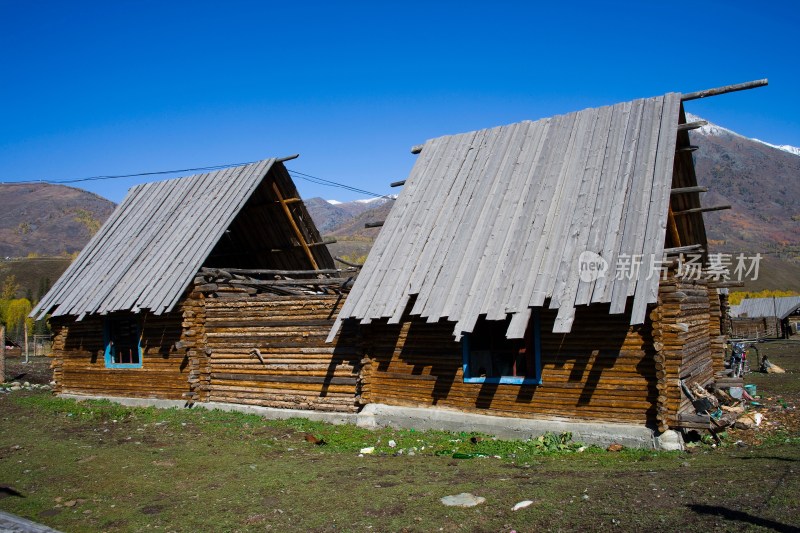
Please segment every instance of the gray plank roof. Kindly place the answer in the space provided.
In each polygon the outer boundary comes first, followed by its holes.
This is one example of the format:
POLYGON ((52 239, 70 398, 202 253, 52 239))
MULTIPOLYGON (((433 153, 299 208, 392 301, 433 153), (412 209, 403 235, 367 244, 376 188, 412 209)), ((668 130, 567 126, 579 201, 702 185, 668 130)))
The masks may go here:
POLYGON ((800 296, 791 296, 793 297, 759 298, 751 298, 745 299, 737 306, 732 306, 730 312, 731 316, 738 317, 776 317, 780 319, 784 319, 797 310, 800 306, 800 296))
POLYGON ((66 315, 83 316, 87 314, 129 310, 136 312, 146 309, 157 314, 171 311, 182 296, 197 272, 239 212, 271 170, 276 179, 291 183, 279 160, 269 159, 250 164, 187 177, 143 184, 133 188, 62 276, 30 314, 41 317, 50 312, 53 316, 66 315))
POLYGON ((494 321, 512 315, 507 337, 522 338, 533 307, 547 306, 559 310, 553 331, 570 332, 576 305, 608 303, 613 314, 631 309, 631 324, 644 322, 647 304, 656 302, 659 276, 615 279, 615 266, 620 255, 662 258, 680 107, 680 94, 671 94, 500 127, 433 139, 425 144, 346 301, 332 332, 346 319, 354 318, 364 323, 383 318, 396 324, 407 310, 433 323, 444 318, 455 323, 454 337, 471 332, 481 314, 494 321), (608 262, 609 271, 596 281, 581 281, 577 261, 583 251, 595 252, 608 262))

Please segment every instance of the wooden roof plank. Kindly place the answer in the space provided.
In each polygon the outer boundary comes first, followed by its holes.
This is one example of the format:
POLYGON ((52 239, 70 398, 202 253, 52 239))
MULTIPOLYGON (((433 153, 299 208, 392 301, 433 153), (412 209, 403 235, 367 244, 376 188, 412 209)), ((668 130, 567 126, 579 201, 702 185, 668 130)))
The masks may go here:
POLYGON ((633 182, 633 174, 644 108, 644 100, 633 101, 626 128, 625 141, 621 147, 623 154, 619 171, 620 175, 618 188, 614 192, 605 237, 603 241, 603 251, 600 255, 608 262, 609 270, 606 276, 599 278, 596 282, 592 297, 592 303, 610 303, 615 281, 616 267, 622 235, 624 229, 626 208, 633 182))
MULTIPOLYGON (((665 96, 663 105, 657 149, 658 153, 654 170, 654 177, 642 254, 653 267, 659 266, 655 260, 661 260, 663 255, 670 198, 675 149, 677 141, 677 127, 681 97, 679 93, 670 93, 665 96)), ((660 270, 641 275, 635 289, 631 318, 631 324, 644 323, 647 305, 657 301, 660 270)))
MULTIPOLYGON (((431 289, 419 306, 415 305, 415 309, 422 306, 421 316, 425 317, 428 322, 436 322, 447 314, 444 307, 458 272, 458 266, 465 258, 464 252, 471 234, 471 228, 474 221, 474 203, 470 200, 481 193, 482 180, 475 178, 484 174, 490 161, 488 154, 492 153, 504 137, 502 128, 494 128, 485 131, 485 135, 477 149, 477 158, 473 160, 469 168, 467 187, 460 191, 456 199, 458 209, 455 215, 454 231, 446 235, 447 240, 440 241, 443 248, 441 259, 437 262, 432 270, 432 275, 426 278, 426 283, 431 289)), ((425 296, 425 290, 420 296, 425 296)))
POLYGON ((622 257, 628 256, 631 261, 631 271, 625 273, 615 280, 611 301, 610 312, 614 314, 624 313, 627 306, 627 297, 632 295, 631 287, 635 285, 638 274, 635 266, 637 259, 641 252, 645 229, 643 224, 646 220, 652 187, 657 145, 657 136, 653 139, 653 132, 657 132, 660 126, 660 119, 662 99, 649 98, 645 102, 642 124, 643 133, 639 137, 631 191, 625 214, 625 223, 622 236, 622 242, 619 250, 622 257))
MULTIPOLYGON (((620 188, 621 176, 620 168, 622 164, 623 156, 622 146, 624 141, 631 110, 631 102, 626 102, 612 107, 611 123, 609 127, 610 134, 601 172, 602 178, 598 185, 597 198, 595 211, 592 217, 589 237, 585 249, 602 257, 604 240, 609 227, 612 200, 620 188)), ((596 281, 585 281, 581 280, 575 300, 575 305, 589 305, 596 281)), ((607 270, 604 275, 607 276, 615 274, 607 270)))
POLYGON ((457 144, 451 148, 453 156, 446 162, 446 169, 440 170, 443 179, 431 180, 426 192, 427 206, 416 219, 417 224, 413 231, 409 232, 409 239, 406 240, 402 249, 398 250, 399 260, 393 263, 394 270, 389 274, 395 282, 391 290, 384 288, 382 294, 383 298, 377 302, 378 307, 383 306, 382 316, 390 317, 403 312, 396 309, 405 305, 402 295, 408 293, 411 280, 417 266, 429 266, 427 263, 423 264, 419 259, 423 252, 426 244, 435 236, 434 230, 437 223, 444 214, 442 207, 448 197, 452 194, 457 182, 455 178, 462 167, 475 137, 475 133, 456 136, 457 144))
POLYGON ((213 205, 204 204, 211 210, 201 227, 193 230, 189 223, 185 220, 185 231, 183 238, 186 242, 182 250, 185 259, 169 270, 165 278, 165 290, 149 296, 147 303, 157 309, 169 310, 182 297, 185 290, 191 283, 193 277, 212 250, 214 246, 223 236, 250 197, 263 181, 269 179, 270 170, 275 164, 275 159, 270 159, 242 168, 231 176, 231 183, 215 182, 216 190, 222 199, 213 205))
POLYGON ((501 320, 506 318, 505 303, 502 297, 504 293, 510 271, 509 266, 515 264, 517 254, 522 252, 516 237, 531 226, 534 213, 533 205, 544 182, 536 174, 545 144, 550 123, 550 118, 532 123, 527 133, 528 138, 519 162, 517 176, 520 181, 512 186, 517 198, 509 198, 514 208, 507 210, 509 218, 498 231, 502 236, 502 246, 496 253, 494 259, 498 266, 492 270, 492 277, 487 283, 488 288, 478 314, 485 314, 488 320, 501 320))

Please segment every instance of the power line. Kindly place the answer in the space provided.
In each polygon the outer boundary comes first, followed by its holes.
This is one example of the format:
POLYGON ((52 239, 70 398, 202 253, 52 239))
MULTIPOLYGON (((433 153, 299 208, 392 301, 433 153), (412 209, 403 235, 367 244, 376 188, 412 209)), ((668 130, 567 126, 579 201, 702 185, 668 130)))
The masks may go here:
POLYGON ((171 174, 187 172, 219 170, 221 169, 251 164, 252 162, 246 163, 236 163, 183 169, 160 171, 115 175, 105 175, 59 180, 49 180, 45 179, 37 180, 31 180, 11 182, 2 182, 5 183, 35 183, 58 184, 63 184, 112 179, 135 177, 140 177, 171 174))
MULTIPOLYGON (((245 162, 243 163, 234 163, 182 169, 113 175, 102 175, 78 178, 59 180, 51 180, 47 179, 18 181, 10 182, 0 182, 5 184, 10 183, 34 183, 57 184, 65 184, 136 177, 142 177, 173 174, 190 172, 219 170, 232 167, 248 165, 255 162, 245 162)), ((289 173, 298 178, 313 183, 326 186, 340 188, 361 194, 371 196, 377 198, 384 198, 393 199, 393 197, 388 195, 383 195, 334 181, 314 176, 298 171, 287 169, 289 173)))
POLYGON ((369 195, 378 198, 394 199, 391 195, 383 195, 362 189, 357 188, 330 180, 320 178, 297 171, 287 169, 289 173, 301 179, 322 185, 324 185, 341 188, 362 194, 369 195))

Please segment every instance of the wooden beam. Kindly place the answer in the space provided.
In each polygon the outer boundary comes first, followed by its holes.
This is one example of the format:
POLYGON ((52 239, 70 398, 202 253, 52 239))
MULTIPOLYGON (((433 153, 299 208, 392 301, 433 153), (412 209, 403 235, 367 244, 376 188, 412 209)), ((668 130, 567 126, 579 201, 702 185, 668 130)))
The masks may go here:
POLYGON ((363 264, 358 264, 347 261, 339 257, 334 257, 335 260, 339 262, 348 266, 354 267, 359 269, 363 267, 363 264))
POLYGON ((402 181, 397 181, 390 183, 390 187, 397 187, 402 186, 405 184, 406 180, 400 180, 402 181))
POLYGON ((301 231, 297 225, 290 210, 278 188, 277 183, 273 181, 272 186, 273 190, 278 198, 290 224, 303 249, 311 264, 315 270, 319 268, 317 263, 301 231))
POLYGON ((370 228, 379 227, 383 226, 384 222, 385 221, 378 221, 376 222, 369 222, 365 223, 365 228, 370 228))
POLYGON ((703 120, 693 122, 681 124, 678 125, 678 131, 687 131, 697 129, 702 127, 708 124, 708 121, 703 120))
POLYGON ((701 193, 708 192, 708 187, 698 186, 687 187, 675 188, 671 190, 670 194, 673 195, 691 193, 701 193))
POLYGON ((273 280, 241 280, 237 279, 227 280, 223 282, 232 285, 261 286, 292 286, 315 285, 340 285, 348 281, 351 278, 321 278, 317 279, 295 279, 273 280))
POLYGON ((203 267, 200 272, 204 274, 208 274, 217 276, 220 275, 225 276, 225 273, 234 274, 251 274, 274 275, 306 275, 329 274, 337 274, 342 273, 340 269, 306 270, 286 270, 264 269, 251 269, 229 268, 220 269, 203 267))
POLYGON ((699 91, 683 94, 681 97, 681 101, 687 101, 697 99, 744 90, 760 87, 768 85, 768 79, 763 79, 737 84, 699 91))
POLYGON ((699 149, 699 147, 694 145, 689 145, 689 146, 677 148, 676 151, 679 152, 693 152, 699 149))
POLYGON ((723 205, 721 206, 694 208, 676 212, 675 211, 674 216, 681 216, 690 214, 694 213, 698 213, 730 209, 733 207, 730 205, 723 205))
POLYGON ((280 158, 279 157, 276 161, 281 163, 298 158, 301 154, 295 154, 280 158))
POLYGON ((667 248, 664 249, 664 253, 668 255, 677 255, 683 253, 696 252, 700 252, 703 250, 702 245, 698 244, 693 244, 695 245, 690 245, 667 248))
POLYGON ((424 145, 420 144, 421 145, 416 145, 411 148, 411 153, 413 154, 417 154, 421 153, 422 149, 423 149, 424 145))

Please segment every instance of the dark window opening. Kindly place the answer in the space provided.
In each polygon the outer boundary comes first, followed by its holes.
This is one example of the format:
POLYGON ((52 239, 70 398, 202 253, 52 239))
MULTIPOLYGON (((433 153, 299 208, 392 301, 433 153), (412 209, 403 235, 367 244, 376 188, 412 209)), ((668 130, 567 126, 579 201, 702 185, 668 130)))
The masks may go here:
POLYGON ((105 324, 105 354, 106 366, 133 367, 137 367, 141 366, 140 332, 137 321, 127 318, 107 318, 105 324))
POLYGON ((464 381, 472 383, 490 382, 516 384, 540 383, 539 322, 538 312, 534 310, 524 339, 506 339, 506 333, 510 320, 510 316, 504 321, 489 321, 482 317, 478 321, 472 333, 465 334, 462 340, 464 381))

